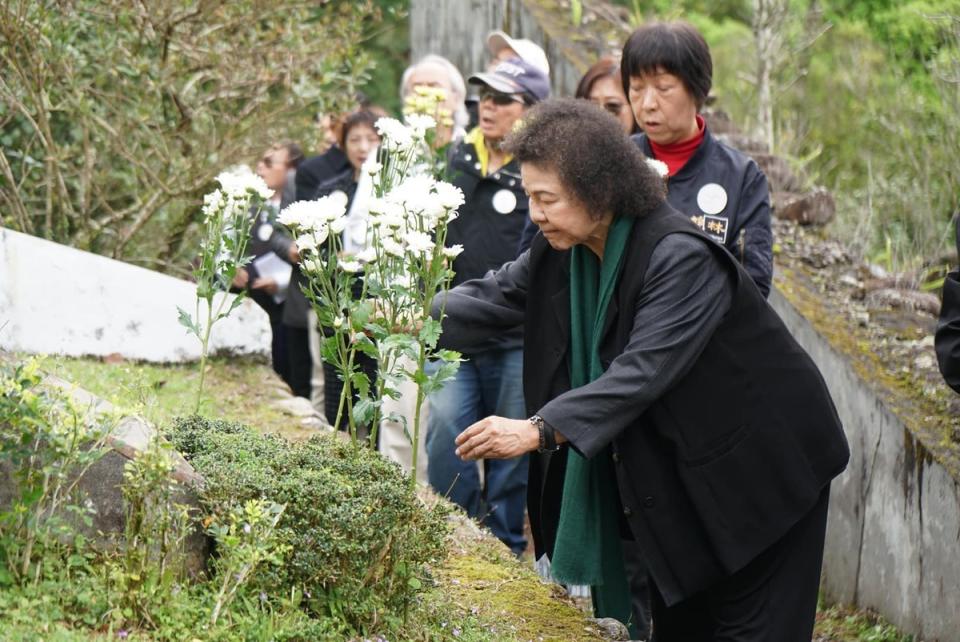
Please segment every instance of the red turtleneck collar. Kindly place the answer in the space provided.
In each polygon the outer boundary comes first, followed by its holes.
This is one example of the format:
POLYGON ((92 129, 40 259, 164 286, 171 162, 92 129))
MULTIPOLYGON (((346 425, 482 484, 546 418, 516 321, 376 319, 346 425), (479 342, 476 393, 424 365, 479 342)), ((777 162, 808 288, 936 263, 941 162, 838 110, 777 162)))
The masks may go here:
POLYGON ((665 163, 668 168, 668 176, 671 177, 678 173, 692 156, 703 141, 705 130, 705 124, 703 118, 698 114, 696 118, 698 131, 695 136, 685 141, 664 145, 658 144, 648 138, 654 158, 665 163))

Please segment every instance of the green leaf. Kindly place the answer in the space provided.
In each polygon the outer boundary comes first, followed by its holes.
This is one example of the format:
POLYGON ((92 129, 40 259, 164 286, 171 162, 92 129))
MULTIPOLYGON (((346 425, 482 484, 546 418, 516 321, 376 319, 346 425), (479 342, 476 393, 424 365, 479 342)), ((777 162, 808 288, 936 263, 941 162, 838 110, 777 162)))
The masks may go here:
POLYGON ((434 319, 430 318, 423 321, 423 325, 419 331, 418 336, 421 342, 431 349, 435 347, 439 339, 441 332, 441 323, 434 319))
POLYGON ((177 305, 179 323, 187 329, 191 333, 199 338, 200 335, 200 331, 198 327, 195 323, 191 315, 177 305))

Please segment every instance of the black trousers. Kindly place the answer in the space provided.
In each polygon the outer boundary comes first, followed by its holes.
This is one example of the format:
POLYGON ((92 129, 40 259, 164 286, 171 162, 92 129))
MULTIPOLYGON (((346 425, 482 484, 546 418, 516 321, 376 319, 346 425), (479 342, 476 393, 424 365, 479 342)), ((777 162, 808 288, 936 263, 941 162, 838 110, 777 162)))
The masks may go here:
POLYGON ((816 505, 778 541, 751 561, 747 566, 708 589, 671 607, 666 606, 654 582, 650 581, 653 619, 653 642, 808 642, 812 639, 822 562, 829 496, 829 484, 823 491, 816 505))
POLYGON ((310 353, 308 329, 285 325, 284 329, 288 358, 288 371, 289 377, 288 382, 294 395, 308 399, 308 401, 311 397, 312 361, 310 353))

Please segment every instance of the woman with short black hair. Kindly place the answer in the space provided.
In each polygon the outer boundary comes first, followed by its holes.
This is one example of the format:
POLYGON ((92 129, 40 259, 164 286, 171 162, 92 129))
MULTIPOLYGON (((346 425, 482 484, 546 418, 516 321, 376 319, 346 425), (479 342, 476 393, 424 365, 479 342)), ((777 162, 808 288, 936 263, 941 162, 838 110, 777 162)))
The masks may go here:
POLYGON ((764 295, 768 295, 772 276, 772 242, 769 195, 766 177, 753 160, 714 137, 700 114, 711 89, 713 68, 709 47, 700 32, 685 22, 660 22, 644 25, 632 33, 622 50, 621 69, 624 89, 642 133, 633 138, 646 156, 663 161, 668 167, 668 202, 689 218, 708 236, 725 246, 742 265, 764 295))
POLYGON ((435 317, 444 309, 442 346, 466 352, 518 324, 524 327, 523 389, 529 420, 487 416, 457 436, 457 454, 465 460, 510 458, 531 452, 528 506, 538 557, 546 553, 558 581, 592 586, 596 614, 629 622, 631 609, 621 539, 632 537, 641 549, 652 578, 655 640, 685 642, 716 640, 810 642, 816 606, 830 481, 846 467, 850 452, 822 376, 736 261, 664 201, 664 184, 610 115, 584 100, 549 101, 531 109, 504 145, 519 162, 532 220, 541 228, 529 252, 484 277, 463 283, 435 302, 435 317))

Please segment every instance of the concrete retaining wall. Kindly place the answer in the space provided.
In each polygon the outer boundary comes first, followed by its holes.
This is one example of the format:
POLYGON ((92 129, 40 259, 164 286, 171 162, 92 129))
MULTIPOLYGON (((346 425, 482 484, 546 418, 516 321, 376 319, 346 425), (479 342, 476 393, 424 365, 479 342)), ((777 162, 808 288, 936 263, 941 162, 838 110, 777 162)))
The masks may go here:
MULTIPOLYGON (((126 358, 159 362, 195 361, 200 355, 199 341, 177 322, 177 305, 192 313, 195 308, 195 284, 159 273, 6 229, 0 228, 0 350, 34 353, 101 356, 116 353, 126 358)), ((213 329, 212 351, 223 350, 239 354, 268 354, 271 334, 267 317, 257 305, 248 299, 228 318, 219 322, 213 329)))
POLYGON ((927 641, 960 641, 960 486, 944 466, 937 462, 879 396, 858 376, 848 361, 831 346, 781 293, 774 289, 769 300, 793 334, 818 365, 834 398, 850 444, 851 460, 847 471, 832 484, 822 589, 828 601, 875 609, 903 631, 927 641))

